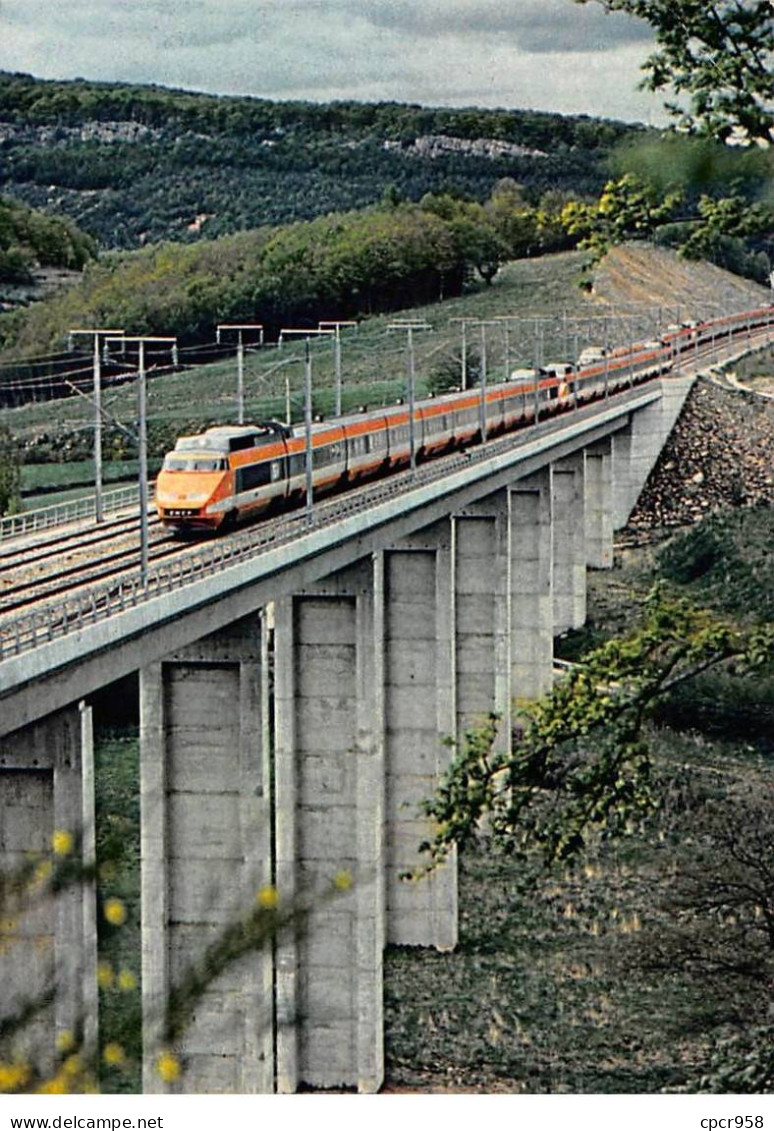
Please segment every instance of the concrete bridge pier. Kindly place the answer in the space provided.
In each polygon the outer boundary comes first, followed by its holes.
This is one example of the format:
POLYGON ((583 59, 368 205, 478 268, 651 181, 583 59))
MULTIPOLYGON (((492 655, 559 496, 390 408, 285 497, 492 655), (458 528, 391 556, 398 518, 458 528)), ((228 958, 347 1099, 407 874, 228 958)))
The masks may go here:
POLYGON ((511 696, 513 701, 538 698, 550 690, 553 683, 554 581, 553 561, 554 541, 552 470, 547 467, 542 470, 517 481, 510 491, 511 536, 510 545, 511 592, 511 696))
POLYGON ((272 958, 267 948, 242 957, 211 982, 193 1004, 188 1023, 173 1048, 181 1056, 184 1070, 179 1082, 164 1086, 155 1069, 155 1058, 165 1043, 165 1006, 170 992, 191 968, 204 961, 206 949, 221 940, 224 929, 254 907, 256 891, 271 881, 270 769, 266 739, 267 674, 265 630, 262 617, 255 613, 141 671, 142 959, 145 1063, 142 1082, 146 1091, 267 1093, 273 1090, 272 958))
POLYGON ((586 527, 585 510, 586 498, 584 453, 582 450, 552 464, 553 510, 553 579, 554 619, 553 634, 557 635, 569 629, 582 627, 586 618, 586 527))
POLYGON ((610 569, 613 565, 613 492, 612 469, 612 442, 609 437, 588 447, 585 451, 585 533, 587 565, 594 569, 610 569))
POLYGON ((385 942, 452 948, 457 938, 456 860, 418 881, 402 878, 426 863, 417 848, 431 833, 419 807, 430 796, 452 756, 442 740, 454 735, 455 710, 451 523, 443 521, 277 602, 275 616, 275 685, 277 885, 282 899, 300 901, 310 909, 299 929, 280 939, 277 951, 277 1091, 294 1092, 301 1083, 318 1088, 355 1087, 362 1092, 376 1092, 383 1079, 382 959, 385 942), (352 876, 353 889, 330 897, 324 894, 344 870, 352 876))
POLYGON ((552 683, 553 647, 553 597, 552 556, 553 552, 551 472, 548 467, 475 504, 471 504, 454 517, 457 735, 460 742, 465 730, 479 724, 492 711, 502 718, 496 742, 499 749, 511 749, 513 700, 537 698, 550 689, 552 683))
POLYGON ((301 1083, 320 1088, 343 1086, 376 1092, 383 1079, 382 957, 385 938, 384 849, 384 735, 382 681, 382 563, 379 557, 364 560, 275 605, 275 723, 277 879, 280 900, 297 901, 309 909, 304 921, 279 939, 277 949, 277 1091, 294 1092, 301 1083), (351 876, 352 888, 330 895, 336 882, 345 889, 351 876))
POLYGON ((457 744, 463 742, 465 733, 481 725, 491 713, 498 714, 500 721, 495 747, 508 751, 511 743, 511 564, 510 547, 511 531, 510 498, 506 490, 466 507, 453 517, 454 579, 456 735, 457 744))
POLYGON ((51 714, 40 721, 4 737, 0 743, 0 866, 6 874, 26 865, 30 852, 39 858, 39 872, 32 879, 18 916, 6 910, 1 930, 3 987, 0 993, 0 1020, 14 1017, 23 1007, 51 994, 51 1004, 44 1006, 20 1032, 17 1051, 45 1072, 54 1064, 56 1036, 69 1031, 91 1053, 97 1044, 96 923, 94 887, 92 880, 75 882, 55 895, 46 894, 47 880, 52 863, 52 837, 55 831, 70 832, 83 865, 94 865, 94 777, 91 709, 83 703, 51 714))
POLYGON ((451 522, 444 520, 403 540, 398 548, 384 551, 384 667, 386 818, 389 831, 386 860, 387 942, 450 949, 457 944, 457 881, 456 858, 417 882, 401 879, 402 875, 427 864, 416 848, 430 834, 429 823, 417 813, 422 801, 432 796, 453 755, 448 743, 456 734, 454 635, 454 602, 451 522))
POLYGON ((632 434, 630 425, 612 434, 611 439, 612 516, 613 531, 621 530, 626 524, 633 505, 631 497, 633 480, 631 460, 632 452, 632 434))

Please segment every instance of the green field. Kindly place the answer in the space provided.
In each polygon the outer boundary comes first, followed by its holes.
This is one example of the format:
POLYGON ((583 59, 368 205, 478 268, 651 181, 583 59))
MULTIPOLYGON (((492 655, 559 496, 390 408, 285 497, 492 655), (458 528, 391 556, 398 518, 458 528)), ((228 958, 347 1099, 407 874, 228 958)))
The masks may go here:
MULTIPOLYGON (((498 381, 514 368, 533 366, 537 354, 542 362, 575 357, 584 346, 605 340, 620 344, 654 335, 656 328, 647 310, 618 316, 596 305, 578 286, 586 255, 573 252, 514 262, 503 269, 492 285, 458 298, 385 317, 371 318, 342 333, 343 408, 391 403, 406 392, 406 333, 387 328, 402 316, 428 321, 433 330, 415 333, 416 389, 421 396, 441 365, 457 372, 461 357, 461 330, 455 318, 487 320, 513 318, 507 333, 502 324, 486 328, 487 380, 498 381)), ((151 450, 158 456, 176 435, 209 424, 236 420, 236 360, 229 360, 162 376, 149 375, 148 416, 151 450)), ((245 368, 246 419, 285 418, 287 383, 290 391, 292 420, 303 416, 303 342, 288 340, 282 348, 247 349, 245 368)), ((73 448, 73 459, 87 455, 92 425, 90 404, 80 397, 5 410, 6 425, 26 444, 42 436, 49 446, 73 448)), ((331 340, 312 340, 314 413, 329 416, 334 406, 334 360, 331 340)), ((131 428, 136 417, 136 393, 132 384, 105 389, 104 406, 115 420, 131 428)), ((123 433, 106 425, 105 458, 125 459, 132 445, 123 433)), ((474 365, 481 353, 481 330, 469 330, 468 355, 474 365)))

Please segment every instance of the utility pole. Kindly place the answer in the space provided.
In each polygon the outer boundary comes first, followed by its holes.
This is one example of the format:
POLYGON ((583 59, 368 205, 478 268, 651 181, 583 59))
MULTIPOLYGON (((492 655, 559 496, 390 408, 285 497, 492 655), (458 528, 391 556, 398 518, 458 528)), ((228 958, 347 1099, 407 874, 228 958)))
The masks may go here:
POLYGON ((335 399, 334 414, 337 418, 342 415, 342 368, 341 335, 342 328, 353 327, 357 328, 358 323, 353 321, 332 320, 334 321, 318 321, 318 330, 323 333, 333 331, 334 372, 335 384, 335 399))
POLYGON ((108 342, 117 340, 127 344, 135 342, 138 346, 138 376, 137 399, 138 425, 137 431, 138 449, 138 480, 140 535, 140 577, 142 589, 147 588, 149 561, 148 502, 147 435, 147 392, 145 347, 149 344, 164 344, 174 348, 178 342, 175 337, 138 336, 132 337, 124 336, 119 339, 107 339, 108 342))
POLYGON ((78 336, 89 335, 93 340, 93 388, 94 422, 93 454, 95 474, 95 523, 102 523, 104 519, 103 490, 102 445, 101 365, 101 355, 100 350, 101 340, 108 337, 119 338, 125 332, 121 329, 76 329, 69 330, 69 336, 71 340, 78 336))
POLYGON ((541 348, 542 327, 536 317, 534 328, 534 352, 535 356, 534 367, 534 419, 533 421, 536 425, 539 421, 540 403, 540 374, 541 348))
POLYGON ((305 387, 304 406, 305 439, 306 509, 307 522, 310 526, 314 521, 313 508, 313 454, 312 431, 312 363, 309 338, 305 345, 304 370, 304 383, 305 387))
POLYGON ((481 444, 486 443, 487 437, 486 406, 487 353, 486 330, 486 326, 483 322, 480 327, 481 335, 481 350, 480 373, 479 383, 480 387, 479 404, 479 410, 481 437, 481 444))
POLYGON ((467 347, 468 343, 467 334, 467 328, 469 324, 476 325, 480 320, 472 317, 454 317, 449 319, 449 323, 459 323, 461 334, 461 379, 460 386, 462 391, 466 391, 468 387, 468 370, 467 347))
POLYGON ((216 328, 216 342, 220 345, 223 333, 237 333, 237 390, 236 394, 237 408, 237 424, 244 425, 244 354, 243 331, 259 331, 259 345, 263 345, 263 334, 264 328, 262 324, 218 324, 216 328))
POLYGON ((419 330, 431 330, 432 328, 428 323, 419 321, 400 321, 389 325, 388 330, 405 331, 407 335, 406 350, 408 411, 410 468, 413 474, 416 469, 415 414, 415 362, 413 332, 419 330))
POLYGON ((487 382, 487 345, 486 330, 488 326, 496 326, 500 324, 496 321, 489 320, 477 322, 481 335, 481 347, 479 393, 479 421, 482 444, 486 443, 487 438, 486 398, 487 382))

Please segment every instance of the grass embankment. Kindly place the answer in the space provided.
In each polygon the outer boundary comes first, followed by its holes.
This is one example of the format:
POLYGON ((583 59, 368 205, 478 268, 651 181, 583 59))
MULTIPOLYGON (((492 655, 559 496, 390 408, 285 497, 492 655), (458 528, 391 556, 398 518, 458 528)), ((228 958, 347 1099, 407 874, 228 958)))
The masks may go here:
MULTIPOLYGON (((573 322, 599 313, 576 285, 586 256, 574 252, 507 264, 492 286, 467 295, 389 316, 370 318, 342 333, 342 402, 345 413, 360 406, 389 404, 406 395, 406 333, 388 330, 390 323, 403 317, 427 321, 434 331, 414 334, 417 396, 425 396, 440 368, 460 372, 461 330, 450 318, 540 317, 535 312, 553 311, 556 317, 541 322, 538 339, 544 360, 567 358, 591 340, 603 340, 603 315, 597 325, 573 322)), ((24 510, 93 493, 91 460, 93 411, 88 401, 78 396, 5 409, 4 421, 25 452, 22 479, 24 510)), ((179 435, 193 433, 213 424, 236 422, 236 359, 159 375, 149 370, 147 413, 152 474, 179 435)), ((255 422, 271 418, 285 420, 288 391, 292 421, 303 419, 304 342, 290 338, 281 347, 247 348, 245 360, 245 420, 255 422)), ((116 424, 104 423, 104 482, 121 481, 135 465, 133 444, 123 429, 135 427, 137 391, 132 383, 105 389, 102 406, 116 424)), ((491 327, 487 332, 487 367, 489 381, 502 380, 511 369, 535 364, 534 320, 506 331, 491 327)), ((314 414, 331 417, 335 404, 335 361, 330 339, 311 340, 313 376, 314 414)), ((469 331, 468 356, 472 367, 480 356, 480 333, 469 331)), ((653 331, 643 322, 643 335, 653 331)))
MULTIPOLYGON (((425 395, 443 371, 447 377, 460 372, 461 328, 451 319, 514 319, 509 326, 489 326, 486 332, 487 380, 498 381, 515 368, 574 358, 586 346, 607 341, 619 345, 655 337, 680 308, 681 316, 703 317, 718 313, 716 298, 726 298, 736 278, 706 264, 691 264, 692 290, 683 265, 668 253, 645 247, 614 248, 595 274, 595 294, 602 302, 583 293, 578 285, 587 254, 570 252, 511 262, 502 269, 492 284, 460 297, 362 321, 359 327, 342 331, 343 411, 393 402, 406 394, 406 335, 387 327, 405 317, 428 322, 434 331, 414 334, 417 396, 425 395), (621 281, 634 274, 651 287, 636 295, 640 307, 615 307, 633 297, 621 281)), ((49 474, 64 492, 91 492, 82 482, 92 440, 93 413, 89 400, 77 396, 5 410, 4 421, 25 450, 24 488, 49 474), (56 467, 56 472, 37 471, 40 465, 56 467)), ((150 453, 157 461, 180 434, 195 432, 209 425, 236 421, 236 360, 231 359, 166 375, 149 372, 148 419, 150 453)), ((292 421, 303 417, 303 342, 290 338, 279 350, 272 346, 254 350, 246 337, 245 382, 245 419, 285 419, 288 385, 292 421)), ((314 414, 332 416, 335 402, 334 357, 331 340, 312 339, 314 414)), ((109 481, 135 453, 126 432, 104 421, 105 479, 109 481)), ((132 383, 105 388, 103 404, 109 417, 130 429, 136 418, 136 390, 132 383)), ((733 295, 739 307, 755 305, 760 288, 743 281, 733 295)), ((481 330, 468 328, 467 345, 471 370, 479 364, 481 349, 481 330)))
MULTIPOLYGON (((21 472, 22 511, 27 511, 49 506, 94 494, 94 460, 80 460, 61 463, 40 463, 23 465, 21 472)), ((104 489, 109 490, 136 483, 138 471, 138 460, 117 460, 104 462, 102 480, 104 489)), ((159 465, 157 460, 149 463, 151 474, 156 474, 159 465)))
MULTIPOLYGON (((460 329, 449 323, 450 318, 489 319, 500 316, 552 318, 543 325, 543 347, 547 359, 566 356, 574 348, 576 329, 571 322, 572 316, 590 317, 600 313, 577 286, 581 268, 588 258, 584 253, 570 252, 507 264, 491 285, 457 298, 362 321, 357 329, 342 330, 342 367, 345 398, 351 406, 361 403, 366 393, 370 405, 390 400, 405 390, 405 333, 388 332, 389 323, 408 317, 429 322, 435 333, 415 334, 417 390, 422 390, 439 357, 448 349, 459 358, 460 329), (565 335, 564 310, 570 321, 565 335)), ((194 424, 235 420, 236 361, 232 359, 157 377, 149 370, 148 425, 165 423, 194 424)), ((294 419, 300 419, 302 411, 304 341, 288 339, 279 350, 274 346, 252 348, 246 335, 245 389, 247 418, 252 420, 285 414, 285 374, 290 378, 294 419)), ((93 409, 83 398, 75 397, 6 409, 7 426, 24 440, 39 432, 71 435, 91 425, 93 409)), ((315 412, 328 413, 333 405, 334 365, 331 341, 314 338, 311 342, 315 412)), ((136 391, 130 383, 106 391, 103 402, 107 411, 128 424, 136 416, 136 391)), ((533 364, 534 348, 532 330, 524 327, 520 333, 510 333, 508 360, 510 367, 533 364)), ((489 376, 493 380, 505 371, 504 333, 491 328, 487 336, 489 376)), ((480 335, 469 342, 472 351, 478 348, 480 335)))

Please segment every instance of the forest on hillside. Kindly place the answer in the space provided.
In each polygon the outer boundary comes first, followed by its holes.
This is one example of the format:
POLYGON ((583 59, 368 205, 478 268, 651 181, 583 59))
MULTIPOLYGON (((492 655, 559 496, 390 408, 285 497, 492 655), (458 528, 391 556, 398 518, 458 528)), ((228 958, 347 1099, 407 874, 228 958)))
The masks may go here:
POLYGON ((273 102, 254 98, 209 96, 148 86, 39 80, 27 75, 0 73, 0 191, 35 207, 70 217, 105 248, 129 248, 166 239, 185 241, 363 207, 379 202, 386 190, 414 203, 427 193, 454 190, 482 202, 503 176, 518 180, 534 204, 548 188, 594 195, 605 181, 609 151, 624 138, 644 134, 643 129, 618 122, 529 111, 432 108, 399 104, 273 102))
POLYGON ((25 283, 31 280, 33 271, 39 267, 53 267, 76 271, 80 271, 89 259, 94 258, 96 251, 94 241, 69 221, 47 216, 39 210, 32 209, 12 200, 0 198, 0 283, 25 283))

